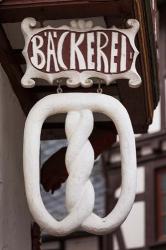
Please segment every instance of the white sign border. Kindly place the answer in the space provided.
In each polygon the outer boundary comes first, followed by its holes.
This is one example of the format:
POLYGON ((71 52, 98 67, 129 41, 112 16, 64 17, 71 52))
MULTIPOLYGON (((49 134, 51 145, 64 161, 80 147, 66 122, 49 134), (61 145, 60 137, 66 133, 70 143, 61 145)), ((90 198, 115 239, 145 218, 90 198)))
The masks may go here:
MULTIPOLYGON (((108 30, 121 32, 128 37, 131 45, 134 51, 133 61, 130 70, 122 73, 114 74, 106 74, 94 71, 86 71, 80 72, 71 70, 67 71, 63 71, 58 73, 49 73, 43 72, 35 68, 31 63, 27 52, 28 46, 32 36, 46 29, 50 29, 54 28, 50 26, 40 28, 36 28, 37 22, 34 18, 28 17, 23 20, 21 26, 25 41, 25 46, 23 51, 23 55, 26 61, 26 71, 21 81, 23 87, 27 88, 31 88, 35 86, 35 82, 34 78, 39 78, 47 81, 52 85, 54 81, 59 78, 67 78, 66 85, 69 87, 73 88, 81 86, 84 87, 89 87, 93 85, 93 81, 89 78, 93 77, 103 79, 107 86, 114 81, 118 79, 129 79, 129 86, 133 88, 139 87, 142 81, 141 78, 136 69, 136 60, 139 53, 135 45, 135 37, 139 29, 139 22, 135 19, 128 19, 127 24, 129 28, 125 29, 119 29, 115 27, 109 28, 106 29, 108 30)), ((63 25, 55 29, 59 30, 63 29, 71 31, 80 32, 80 31, 85 32, 94 30, 106 30, 105 28, 99 26, 93 27, 93 21, 88 21, 80 20, 76 21, 72 20, 71 23, 71 27, 63 25)))

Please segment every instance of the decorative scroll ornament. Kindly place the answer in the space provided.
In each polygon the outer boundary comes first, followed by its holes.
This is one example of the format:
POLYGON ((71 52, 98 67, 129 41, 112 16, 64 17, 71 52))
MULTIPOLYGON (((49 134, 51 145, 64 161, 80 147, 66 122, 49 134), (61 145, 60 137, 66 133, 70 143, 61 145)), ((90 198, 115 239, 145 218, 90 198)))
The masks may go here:
POLYGON ((132 126, 127 111, 119 101, 112 97, 95 93, 67 93, 65 94, 54 94, 46 97, 41 100, 33 107, 28 116, 26 121, 24 135, 24 151, 23 155, 24 167, 24 173, 26 193, 30 210, 37 223, 50 234, 55 235, 66 235, 78 229, 78 228, 94 234, 103 234, 108 233, 116 229, 126 218, 130 211, 134 201, 136 189, 136 160, 135 141, 132 126), (93 149, 88 139, 93 129, 93 116, 92 112, 104 113, 113 121, 117 129, 119 135, 122 163, 122 178, 121 193, 118 201, 114 209, 105 218, 101 218, 93 213, 95 196, 93 186, 89 178, 94 164, 94 154, 93 149), (66 124, 66 133, 68 141, 68 146, 66 154, 66 165, 69 176, 66 182, 66 206, 69 214, 62 221, 58 221, 49 214, 44 205, 41 197, 40 190, 39 163, 40 139, 41 129, 44 122, 48 117, 58 113, 67 113, 66 124))
POLYGON ((35 78, 43 79, 47 81, 51 84, 56 80, 60 78, 66 78, 66 85, 69 87, 79 87, 77 86, 89 87, 94 83, 92 78, 101 78, 107 85, 117 79, 129 79, 129 85, 132 87, 138 87, 141 83, 141 79, 136 69, 136 59, 139 53, 135 45, 135 37, 139 29, 139 22, 134 19, 128 19, 127 24, 128 28, 124 29, 119 29, 115 27, 110 28, 94 27, 92 22, 80 20, 78 22, 74 21, 71 22, 71 27, 67 26, 63 26, 56 28, 49 26, 42 28, 36 28, 37 21, 32 18, 25 18, 22 23, 22 29, 25 40, 25 46, 23 52, 26 61, 27 67, 25 74, 22 79, 22 85, 25 87, 33 87, 35 84, 35 78))

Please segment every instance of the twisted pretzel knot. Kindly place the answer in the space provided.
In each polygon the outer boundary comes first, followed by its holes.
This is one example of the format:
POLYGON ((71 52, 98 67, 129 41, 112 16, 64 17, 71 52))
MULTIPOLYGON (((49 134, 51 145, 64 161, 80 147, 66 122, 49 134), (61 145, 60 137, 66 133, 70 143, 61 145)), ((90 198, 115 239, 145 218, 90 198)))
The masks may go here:
POLYGON ((67 170, 69 174, 66 185, 66 203, 68 211, 71 212, 73 209, 82 210, 78 218, 80 226, 86 218, 92 213, 94 206, 94 189, 89 179, 93 167, 94 161, 94 152, 92 147, 88 139, 93 129, 93 116, 91 110, 82 110, 80 111, 72 111, 68 113, 66 121, 66 133, 68 141, 69 142, 66 154, 66 164, 67 170), (85 208, 86 203, 86 210, 85 208), (87 198, 90 197, 90 199, 87 198))
POLYGON ((126 218, 131 209, 134 201, 136 189, 136 161, 135 140, 130 120, 127 112, 120 102, 112 97, 95 93, 90 93, 86 94, 80 93, 70 93, 66 94, 56 94, 48 96, 39 101, 32 109, 29 114, 26 121, 24 133, 24 140, 23 161, 24 169, 25 189, 30 210, 34 218, 40 226, 46 230, 49 234, 56 235, 65 235, 70 233, 80 227, 85 231, 97 234, 104 234, 112 231, 118 227, 126 218), (99 217, 93 213, 94 201, 94 190, 89 178, 91 172, 93 167, 94 159, 94 152, 88 138, 92 131, 93 127, 93 117, 92 112, 100 112, 110 117, 115 124, 120 138, 120 144, 122 164, 122 185, 120 197, 113 211, 104 218, 99 217), (58 221, 49 214, 43 203, 40 192, 39 165, 40 139, 41 129, 43 124, 47 117, 57 113, 67 113, 66 124, 66 133, 69 143, 66 155, 66 165, 69 175, 66 187, 66 203, 69 214, 62 221, 58 221))

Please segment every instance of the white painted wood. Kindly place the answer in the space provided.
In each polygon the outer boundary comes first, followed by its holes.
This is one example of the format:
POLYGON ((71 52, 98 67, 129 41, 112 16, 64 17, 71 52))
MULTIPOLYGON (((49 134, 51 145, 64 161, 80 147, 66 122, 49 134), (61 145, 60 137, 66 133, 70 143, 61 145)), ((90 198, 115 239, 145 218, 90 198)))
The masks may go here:
POLYGON ((34 218, 40 226, 46 230, 49 234, 56 235, 65 235, 70 233, 80 227, 84 230, 96 234, 103 234, 108 233, 114 230, 125 220, 131 209, 134 201, 136 189, 136 162, 135 141, 132 126, 127 111, 119 101, 112 97, 95 93, 69 93, 65 94, 56 94, 48 96, 39 101, 32 109, 29 114, 25 125, 24 138, 24 150, 23 154, 24 162, 24 173, 26 193, 30 210, 34 218), (111 213, 104 218, 99 217, 93 213, 94 199, 94 191, 89 179, 90 172, 93 166, 94 156, 93 150, 89 142, 88 138, 93 128, 93 121, 92 112, 96 112, 103 113, 109 117, 115 124, 119 135, 122 161, 122 190, 117 204, 111 213), (39 167, 40 133, 43 123, 47 117, 59 113, 68 113, 66 124, 66 131, 69 142, 66 157, 66 164, 69 174, 69 178, 67 179, 66 204, 69 213, 66 218, 59 222, 49 214, 43 204, 40 192, 39 167))
POLYGON ((140 155, 143 156, 145 156, 153 154, 153 148, 149 145, 147 146, 143 146, 141 149, 140 155))
POLYGON ((154 112, 152 124, 149 126, 148 131, 149 134, 159 132, 161 129, 161 114, 162 116, 161 111, 161 101, 159 101, 158 105, 154 112))
POLYGON ((126 67, 126 48, 127 44, 126 41, 126 37, 124 36, 122 36, 122 43, 123 45, 121 49, 122 49, 121 55, 122 53, 121 60, 121 71, 125 71, 126 67))
POLYGON ((40 246, 41 250, 58 250, 62 247, 60 247, 60 242, 56 241, 57 242, 50 242, 42 243, 41 248, 40 246))
POLYGON ((119 244, 117 238, 116 234, 114 234, 113 237, 113 249, 116 250, 120 250, 119 244))
POLYGON ((113 56, 111 57, 111 61, 112 73, 116 73, 117 71, 117 63, 115 62, 115 58, 116 58, 118 54, 118 49, 117 51, 116 46, 118 42, 118 34, 115 32, 113 32, 112 41, 112 49, 111 53, 113 56))
MULTIPOLYGON (((137 185, 136 194, 140 194, 145 192, 145 167, 139 167, 137 170, 137 185)), ((121 190, 120 186, 117 190, 116 188, 115 195, 116 196, 114 197, 119 198, 121 190)))
POLYGON ((145 191, 145 167, 143 166, 141 167, 139 167, 137 171, 137 192, 138 194, 146 192, 145 191))
POLYGON ((84 249, 89 250, 99 250, 98 238, 96 237, 88 237, 86 238, 80 238, 68 240, 66 242, 66 250, 86 250, 84 249))
POLYGON ((146 226, 145 219, 145 202, 143 201, 141 202, 136 202, 134 205, 132 210, 130 214, 122 226, 122 232, 124 236, 124 239, 126 244, 126 248, 128 249, 132 248, 130 249, 145 247, 146 242, 145 241, 145 234, 146 236, 145 229, 145 224, 146 226))

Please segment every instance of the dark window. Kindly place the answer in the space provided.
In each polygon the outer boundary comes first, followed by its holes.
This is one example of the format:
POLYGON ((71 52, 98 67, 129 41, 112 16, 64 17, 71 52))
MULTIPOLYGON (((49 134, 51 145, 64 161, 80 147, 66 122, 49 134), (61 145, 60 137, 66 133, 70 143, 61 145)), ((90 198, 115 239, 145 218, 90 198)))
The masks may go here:
POLYGON ((157 171, 157 223, 158 239, 161 240, 166 240, 166 168, 165 168, 157 171))

